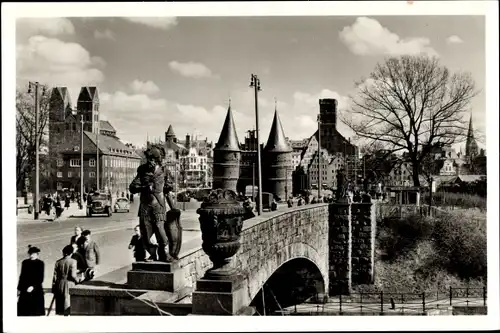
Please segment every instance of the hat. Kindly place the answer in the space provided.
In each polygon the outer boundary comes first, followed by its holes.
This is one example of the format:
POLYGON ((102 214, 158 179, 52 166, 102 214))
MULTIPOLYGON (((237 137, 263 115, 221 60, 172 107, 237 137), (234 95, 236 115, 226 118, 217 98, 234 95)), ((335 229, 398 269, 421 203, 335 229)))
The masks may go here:
POLYGON ((28 254, 39 253, 41 252, 39 248, 38 247, 34 247, 30 245, 28 245, 28 254))

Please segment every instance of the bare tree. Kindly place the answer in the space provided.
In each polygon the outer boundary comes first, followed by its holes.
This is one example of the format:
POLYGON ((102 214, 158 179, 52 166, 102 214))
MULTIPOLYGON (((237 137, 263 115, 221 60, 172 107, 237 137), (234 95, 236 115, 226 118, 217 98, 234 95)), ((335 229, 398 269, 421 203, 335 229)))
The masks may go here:
MULTIPOLYGON (((26 177, 30 177, 35 167, 36 140, 35 131, 36 126, 35 121, 35 109, 34 96, 26 91, 21 91, 17 90, 16 93, 16 184, 18 189, 23 188, 26 177)), ((47 147, 48 141, 49 105, 49 98, 48 93, 44 95, 40 94, 40 108, 38 130, 38 136, 40 147, 47 147)), ((41 175, 45 174, 44 170, 47 165, 43 161, 45 157, 41 155, 40 160, 41 175)))
POLYGON ((378 64, 367 79, 357 83, 359 94, 351 98, 352 108, 349 119, 343 115, 342 119, 356 134, 360 138, 370 143, 379 142, 383 143, 386 149, 392 153, 400 151, 406 152, 404 158, 411 163, 414 186, 420 186, 419 177, 422 161, 431 153, 431 148, 437 144, 450 145, 464 139, 467 132, 467 112, 472 98, 477 94, 473 80, 468 73, 452 73, 445 67, 440 65, 438 59, 425 56, 404 56, 397 58, 389 58, 378 64))

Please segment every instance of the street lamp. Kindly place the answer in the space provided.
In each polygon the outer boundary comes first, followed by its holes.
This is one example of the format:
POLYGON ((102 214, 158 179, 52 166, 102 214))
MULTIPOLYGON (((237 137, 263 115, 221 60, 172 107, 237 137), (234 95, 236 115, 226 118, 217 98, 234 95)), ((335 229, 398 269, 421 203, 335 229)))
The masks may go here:
MULTIPOLYGON (((80 199, 79 208, 83 210, 83 202, 84 184, 83 186, 84 173, 83 166, 84 162, 83 151, 84 131, 84 125, 83 114, 80 114, 81 130, 81 137, 80 150, 81 154, 80 163, 80 176, 81 174, 80 181, 80 199)), ((76 109, 73 109, 72 114, 76 117, 78 113, 76 109)))
MULTIPOLYGON (((32 93, 32 87, 34 88, 35 110, 35 128, 34 132, 35 138, 35 192, 33 197, 35 210, 34 211, 34 219, 38 221, 39 215, 39 175, 40 171, 39 164, 39 155, 40 135, 39 131, 40 115, 39 116, 40 110, 39 89, 40 85, 39 82, 33 82, 29 81, 28 93, 32 93)), ((44 85, 42 92, 42 96, 45 96, 46 89, 44 85)))
POLYGON ((251 74, 251 78, 250 87, 254 87, 255 105, 256 127, 257 153, 257 160, 258 182, 258 215, 262 215, 262 188, 261 165, 261 153, 260 149, 259 130, 258 102, 258 91, 261 91, 260 81, 257 75, 251 74))

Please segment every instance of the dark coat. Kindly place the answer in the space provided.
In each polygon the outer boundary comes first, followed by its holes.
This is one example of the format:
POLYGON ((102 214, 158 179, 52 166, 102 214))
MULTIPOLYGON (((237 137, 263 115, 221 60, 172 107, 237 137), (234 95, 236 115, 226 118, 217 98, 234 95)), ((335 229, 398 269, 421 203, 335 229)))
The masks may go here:
POLYGON ((62 315, 69 314, 70 302, 70 298, 69 289, 79 282, 77 276, 77 262, 73 259, 68 256, 58 260, 55 264, 53 280, 52 291, 54 295, 56 306, 56 314, 62 315))
POLYGON ((44 294, 42 285, 44 277, 44 262, 38 259, 33 260, 27 259, 22 262, 21 271, 17 288, 20 294, 18 301, 18 309, 17 307, 18 316, 45 316, 45 309, 44 294), (33 289, 31 292, 27 292, 27 289, 32 285, 33 289))
POLYGON ((86 263, 86 264, 89 268, 93 268, 98 265, 99 265, 100 261, 100 253, 99 248, 96 242, 92 240, 88 241, 90 242, 85 242, 83 246, 84 256, 86 263))
POLYGON ((80 235, 77 240, 77 235, 73 235, 72 237, 71 235, 70 244, 76 243, 77 244, 79 243, 76 241, 81 241, 84 237, 80 235))

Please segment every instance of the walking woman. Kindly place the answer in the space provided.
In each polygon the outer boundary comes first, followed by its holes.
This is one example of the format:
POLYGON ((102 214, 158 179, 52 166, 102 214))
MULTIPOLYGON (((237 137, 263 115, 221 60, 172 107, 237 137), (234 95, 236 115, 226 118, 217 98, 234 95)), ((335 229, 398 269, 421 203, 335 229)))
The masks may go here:
POLYGON ((59 259, 55 264, 53 278, 52 291, 54 295, 55 301, 56 314, 67 316, 70 314, 70 298, 69 289, 79 282, 77 275, 77 261, 71 258, 73 251, 73 245, 68 245, 63 248, 63 258, 59 259))
POLYGON ((54 206, 55 210, 55 219, 59 218, 61 216, 63 209, 61 202, 60 196, 57 196, 56 199, 54 206))
POLYGON ((44 262, 39 259, 40 248, 30 246, 29 244, 28 249, 29 259, 25 259, 22 263, 21 272, 17 289, 19 294, 17 312, 19 316, 45 316, 45 309, 44 294, 42 286, 44 275, 44 262))
POLYGON ((74 243, 77 244, 78 244, 78 240, 82 237, 82 233, 83 229, 81 226, 75 226, 74 233, 70 240, 70 245, 74 243))

